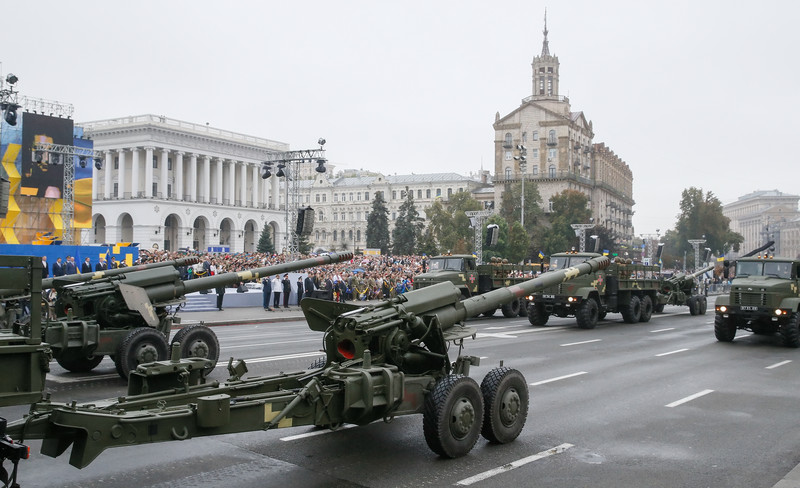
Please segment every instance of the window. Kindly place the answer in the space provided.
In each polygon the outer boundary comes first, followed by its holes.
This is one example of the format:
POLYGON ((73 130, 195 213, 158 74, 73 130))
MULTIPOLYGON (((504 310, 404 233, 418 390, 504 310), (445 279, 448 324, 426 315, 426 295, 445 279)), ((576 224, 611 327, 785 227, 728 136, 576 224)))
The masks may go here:
POLYGON ((327 239, 327 233, 324 229, 322 232, 322 240, 324 243, 327 239))
POLYGON ((340 215, 336 212, 334 212, 333 215, 333 221, 338 221, 338 215, 340 215))
POLYGON ((397 199, 397 194, 396 190, 393 190, 392 193, 392 199, 395 200, 397 199))
POLYGON ((505 134, 504 143, 504 147, 511 147, 512 145, 512 135, 511 133, 507 133, 505 134))
POLYGON ((359 212, 357 212, 357 220, 360 221, 362 217, 361 218, 362 214, 359 210, 359 212))
POLYGON ((322 211, 318 211, 320 212, 317 212, 317 219, 320 221, 324 221, 324 213, 322 211))
POLYGON ((353 193, 350 193, 349 196, 349 200, 352 201, 353 201, 353 193))
POLYGON ((152 185, 152 194, 153 196, 157 196, 158 194, 158 190, 157 192, 158 187, 158 183, 157 182, 153 182, 152 185))
POLYGON ((459 193, 463 191, 463 188, 459 187, 457 191, 459 192, 459 193))
POLYGON ((551 178, 555 178, 556 176, 556 170, 555 165, 550 165, 548 169, 548 176, 551 178))
POLYGON ((153 156, 152 161, 152 167, 154 168, 158 168, 158 160, 156 156, 153 156))
POLYGON ((504 156, 504 160, 509 161, 512 159, 512 155, 511 151, 505 151, 504 156))
POLYGON ((167 186, 167 195, 164 196, 169 199, 172 194, 172 186, 173 185, 169 184, 167 186))
POLYGON ((337 232, 338 231, 334 230, 332 235, 332 239, 334 242, 337 241, 337 232))
POLYGON ((538 152, 538 148, 532 150, 532 158, 534 159, 538 159, 539 156, 538 152))
POLYGON ((417 191, 417 198, 420 199, 422 198, 422 191, 423 190, 419 189, 417 191))
POLYGON ((451 197, 453 192, 452 193, 452 188, 448 188, 447 191, 448 200, 451 197))
POLYGON ((369 201, 369 192, 365 192, 364 195, 364 199, 365 201, 369 201))
POLYGON ((172 170, 172 159, 168 157, 167 160, 167 168, 168 170, 172 170))
POLYGON ((350 221, 353 221, 354 220, 354 216, 353 212, 349 212, 349 215, 348 216, 350 221))
POLYGON ((315 240, 318 241, 320 240, 320 233, 321 232, 317 231, 315 233, 315 240))
POLYGON ((360 229, 356 231, 357 239, 357 241, 361 241, 361 233, 360 229))
POLYGON ((116 198, 120 197, 119 196, 119 185, 118 183, 114 183, 113 188, 113 196, 116 198))
POLYGON ((348 232, 348 237, 351 242, 353 238, 353 232, 354 231, 350 230, 348 232))
POLYGON ((556 157, 556 149, 552 148, 550 149, 548 149, 548 160, 554 160, 556 157))
POLYGON ((392 212, 391 219, 391 220, 395 220, 396 218, 396 212, 392 212))
POLYGON ((114 169, 119 169, 119 159, 120 158, 116 157, 114 159, 114 169))
POLYGON ((339 198, 338 199, 339 195, 338 193, 334 193, 333 196, 333 200, 334 202, 338 202, 339 198))
POLYGON ((327 196, 326 194, 322 194, 322 201, 323 203, 326 202, 326 198, 327 196))
POLYGON ((539 70, 540 73, 544 73, 545 72, 545 68, 544 67, 540 67, 539 70))
POLYGON ((550 130, 548 134, 548 139, 547 143, 550 144, 557 144, 556 131, 554 130, 550 130))
MULTIPOLYGON (((544 77, 540 77, 539 82, 539 93, 540 95, 544 95, 544 84, 545 82, 544 77)), ((543 70, 543 68, 540 69, 543 70)))
POLYGON ((538 164, 535 164, 533 167, 533 173, 534 175, 538 175, 539 171, 539 167, 538 164))
POLYGON ((554 211, 553 206, 553 202, 549 200, 548 205, 549 212, 553 212, 554 211))
POLYGON ((554 77, 550 76, 547 81, 547 87, 548 95, 552 95, 553 93, 553 78, 554 77))
POLYGON ((315 200, 318 204, 320 201, 320 194, 316 194, 315 196, 315 200))
POLYGON ((442 196, 442 192, 441 188, 437 188, 436 191, 436 197, 440 197, 442 196))
POLYGON ((547 70, 548 73, 553 73, 553 67, 548 67, 547 70))
POLYGON ((506 180, 510 180, 511 178, 511 168, 507 167, 506 169, 505 167, 505 178, 506 180))
POLYGON ((532 136, 532 140, 534 141, 538 141, 539 139, 538 135, 538 131, 533 131, 532 136))
POLYGON ((357 195, 357 200, 360 201, 361 201, 361 196, 362 196, 360 192, 359 192, 355 195, 357 195))
POLYGON ((426 191, 426 198, 430 199, 431 197, 431 191, 432 190, 428 189, 426 191))

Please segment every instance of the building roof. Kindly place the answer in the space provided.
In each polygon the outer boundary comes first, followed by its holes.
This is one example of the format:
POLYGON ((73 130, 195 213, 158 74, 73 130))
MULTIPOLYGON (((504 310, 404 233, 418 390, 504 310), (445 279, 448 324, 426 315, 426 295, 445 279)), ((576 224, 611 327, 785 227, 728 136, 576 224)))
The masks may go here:
POLYGON ((774 190, 758 190, 740 197, 739 196, 738 201, 741 201, 759 198, 770 197, 778 197, 795 198, 800 199, 800 196, 796 195, 789 194, 781 192, 776 189, 774 190))

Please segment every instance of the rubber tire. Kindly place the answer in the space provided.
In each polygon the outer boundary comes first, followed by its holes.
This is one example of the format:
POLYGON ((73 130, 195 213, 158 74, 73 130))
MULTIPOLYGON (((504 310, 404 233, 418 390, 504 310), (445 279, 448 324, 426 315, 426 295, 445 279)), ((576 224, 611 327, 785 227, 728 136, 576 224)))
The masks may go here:
POLYGON ((497 309, 496 308, 482 313, 483 316, 486 317, 491 317, 496 313, 497 309))
POLYGON ((220 348, 218 339, 215 333, 208 326, 197 324, 184 327, 178 331, 172 339, 171 345, 180 342, 180 358, 187 358, 197 357, 212 360, 213 364, 206 370, 211 371, 216 367, 219 358, 220 348))
POLYGON ((549 314, 540 306, 534 303, 530 303, 528 307, 528 311, 527 316, 530 324, 536 326, 545 326, 547 323, 549 318, 549 314))
POLYGON ((148 327, 140 327, 132 330, 129 333, 118 347, 115 357, 115 363, 118 372, 123 379, 127 379, 131 371, 135 370, 139 364, 144 364, 153 361, 162 361, 167 359, 169 347, 165 336, 156 330, 148 327))
POLYGON ((78 373, 83 373, 93 370, 102 360, 104 356, 100 355, 85 356, 75 349, 67 349, 56 355, 57 356, 56 360, 61 367, 71 372, 78 373))
POLYGON ((705 315, 707 312, 708 306, 707 301, 707 297, 703 296, 698 300, 699 306, 698 314, 701 315, 705 315))
POLYGON ((690 297, 687 301, 687 303, 691 317, 697 315, 697 302, 696 297, 690 297))
POLYGON ((518 315, 520 317, 527 317, 528 309, 528 302, 525 300, 520 300, 520 303, 518 315))
POLYGON ((641 300, 641 305, 640 322, 649 322, 652 316, 653 310, 653 304, 652 299, 649 295, 645 295, 641 300))
POLYGON ((639 322, 641 314, 641 302, 638 296, 633 295, 630 300, 629 303, 622 311, 623 320, 627 323, 635 323, 639 322))
POLYGON ((484 378, 480 386, 483 397, 484 407, 484 415, 481 435, 491 443, 502 444, 508 443, 516 439, 521 432, 526 422, 529 402, 529 393, 527 384, 524 377, 518 370, 505 367, 499 367, 491 370, 484 378))
POLYGON ((599 306, 597 302, 594 298, 588 298, 582 302, 575 315, 578 327, 584 329, 594 329, 598 323, 599 317, 599 306))
POLYGON ((658 303, 654 305, 653 310, 654 313, 659 313, 657 314, 663 313, 665 306, 666 305, 662 303, 658 303))
POLYGON ((784 346, 792 348, 796 348, 800 347, 800 315, 796 312, 791 314, 788 320, 781 325, 779 331, 783 338, 784 346))
POLYGON ((735 324, 734 319, 730 316, 726 318, 721 315, 716 315, 714 322, 714 331, 717 340, 721 342, 732 342, 736 334, 737 328, 735 324))
POLYGON ((466 455, 474 446, 481 432, 484 415, 484 405, 480 387, 472 378, 461 375, 447 375, 437 382, 433 390, 425 398, 423 413, 423 429, 426 442, 435 453, 445 458, 456 458, 466 455))
POLYGON ((519 311, 520 303, 519 299, 515 298, 510 302, 501 305, 501 311, 504 317, 509 318, 513 318, 519 316, 519 311))

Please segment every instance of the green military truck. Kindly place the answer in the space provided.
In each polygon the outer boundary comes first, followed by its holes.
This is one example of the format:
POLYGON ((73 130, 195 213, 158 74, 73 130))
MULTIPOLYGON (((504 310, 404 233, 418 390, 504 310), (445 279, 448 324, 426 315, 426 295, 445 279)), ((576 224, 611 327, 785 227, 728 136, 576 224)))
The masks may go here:
MULTIPOLYGON (((528 297, 528 309, 527 314, 530 324, 538 326, 545 326, 551 314, 560 317, 575 316, 578 326, 585 329, 594 329, 599 321, 604 319, 607 313, 621 313, 624 321, 628 323, 645 322, 649 321, 657 301, 657 295, 661 285, 660 268, 653 265, 633 264, 628 260, 617 258, 608 268, 591 273, 562 284, 542 290, 528 297)), ((601 256, 596 253, 580 252, 554 253, 550 259, 550 272, 573 267, 591 258, 601 256)))
MULTIPOLYGON (((509 264, 504 260, 493 258, 489 264, 477 264, 476 256, 464 254, 434 256, 429 260, 427 272, 416 276, 414 282, 414 289, 430 286, 442 282, 450 282, 457 286, 461 292, 463 298, 467 298, 497 289, 514 285, 530 279, 540 270, 540 264, 527 264, 521 265, 509 264)), ((525 316, 527 310, 527 302, 524 298, 514 300, 499 307, 506 318, 525 316)), ((497 308, 484 312, 483 316, 491 316, 496 312, 497 308)))
MULTIPOLYGON (((729 294, 717 297, 715 305, 715 316, 714 329, 717 340, 723 342, 732 342, 738 329, 749 330, 758 335, 772 335, 779 333, 786 346, 794 348, 800 347, 800 272, 800 261, 787 258, 748 257, 740 259, 735 263, 735 273, 729 294)), ((726 266, 723 272, 727 277, 730 266, 726 266)))

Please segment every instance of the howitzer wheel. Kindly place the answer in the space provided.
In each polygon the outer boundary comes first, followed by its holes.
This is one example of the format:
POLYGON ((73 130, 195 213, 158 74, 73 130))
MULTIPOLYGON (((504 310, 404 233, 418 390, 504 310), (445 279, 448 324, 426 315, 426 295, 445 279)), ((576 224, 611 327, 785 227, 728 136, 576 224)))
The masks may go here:
POLYGON ((167 359, 169 349, 166 338, 159 332, 154 329, 146 327, 140 327, 132 330, 118 347, 115 357, 115 364, 117 368, 117 372, 125 379, 127 379, 131 371, 135 370, 139 364, 143 364, 167 359))
POLYGON ((687 304, 691 316, 694 316, 698 314, 697 298, 695 297, 691 297, 687 300, 687 304))
POLYGON ((641 314, 641 302, 638 296, 633 295, 630 299, 628 305, 623 308, 622 311, 623 320, 627 323, 635 323, 639 322, 641 314))
POLYGON ((88 356, 84 354, 79 350, 75 350, 67 349, 56 355, 56 359, 59 365, 71 372, 81 373, 90 371, 100 364, 103 358, 103 355, 92 355, 88 356))
POLYGON ((208 369, 213 370, 217 363, 220 349, 218 340, 216 335, 211 329, 206 326, 197 324, 185 327, 179 330, 171 341, 171 344, 180 343, 181 358, 199 358, 208 359, 213 361, 213 365, 208 369))
POLYGON ((528 306, 528 312, 527 316, 530 324, 536 326, 545 326, 549 318, 549 314, 545 311, 543 306, 535 303, 530 303, 528 306))
POLYGON ((780 333, 783 338, 784 344, 786 347, 796 348, 800 347, 800 314, 795 312, 791 314, 788 320, 780 325, 780 333))
POLYGON ((707 311, 708 306, 707 305, 707 297, 703 296, 699 298, 700 305, 699 303, 699 314, 701 315, 705 315, 707 311))
POLYGON ((597 302, 594 298, 588 298, 582 302, 576 313, 576 321, 579 328, 586 329, 594 329, 598 323, 599 317, 599 306, 597 302))
POLYGON ((732 342, 736 334, 737 328, 733 318, 731 317, 724 317, 721 315, 715 315, 714 327, 715 335, 718 341, 723 342, 732 342))
POLYGON ((520 303, 519 299, 515 298, 510 302, 506 303, 501 306, 501 311, 504 317, 509 318, 513 318, 518 316, 519 312, 520 303))
POLYGON ((466 455, 474 446, 481 432, 484 415, 484 405, 480 387, 472 378, 461 375, 448 375, 437 382, 433 390, 425 398, 423 421, 423 429, 425 438, 428 445, 435 453, 443 457, 454 458, 466 455))
POLYGON ((640 322, 648 322, 651 318, 653 311, 653 303, 651 297, 646 295, 641 298, 641 305, 640 322))
POLYGON ((493 443, 508 443, 517 438, 525 424, 527 416, 529 400, 529 391, 524 377, 519 371, 506 367, 499 367, 491 370, 483 380, 480 386, 484 402, 484 417, 482 431, 483 437, 493 443))

